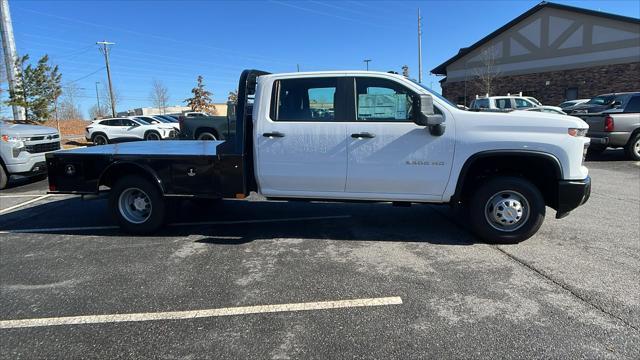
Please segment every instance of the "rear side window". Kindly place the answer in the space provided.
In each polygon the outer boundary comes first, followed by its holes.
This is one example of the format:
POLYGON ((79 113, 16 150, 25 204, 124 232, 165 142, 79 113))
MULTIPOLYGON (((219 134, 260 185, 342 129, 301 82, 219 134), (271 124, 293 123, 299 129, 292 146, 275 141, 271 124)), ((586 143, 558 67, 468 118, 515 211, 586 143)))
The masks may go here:
POLYGON ((121 122, 120 123, 120 119, 111 119, 109 120, 105 120, 100 123, 101 125, 112 126, 120 126, 121 122))
POLYGON ((413 105, 413 92, 412 92, 400 84, 391 80, 379 78, 356 78, 357 121, 385 121, 402 122, 413 121, 414 116, 413 105))
POLYGON ((496 108, 503 109, 510 109, 512 108, 511 99, 509 98, 497 98, 499 99, 495 99, 496 108))
POLYGON ((271 119, 275 121, 335 121, 336 100, 337 82, 337 78, 301 78, 297 79, 291 79, 279 80, 274 83, 274 88, 272 98, 271 119))
POLYGON ((640 95, 631 98, 628 103, 624 111, 626 113, 640 113, 640 95))

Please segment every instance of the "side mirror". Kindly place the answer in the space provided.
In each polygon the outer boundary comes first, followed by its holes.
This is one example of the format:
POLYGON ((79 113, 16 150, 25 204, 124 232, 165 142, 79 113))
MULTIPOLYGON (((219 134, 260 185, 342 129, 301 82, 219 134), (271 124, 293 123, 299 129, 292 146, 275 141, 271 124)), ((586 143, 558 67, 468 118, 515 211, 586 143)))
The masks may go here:
POLYGON ((621 104, 621 102, 617 100, 613 101, 612 100, 611 106, 612 108, 619 107, 621 104))
POLYGON ((415 118, 415 124, 428 127, 431 134, 435 136, 439 136, 443 135, 445 130, 444 117, 439 114, 435 114, 434 109, 432 96, 427 94, 420 94, 415 96, 414 101, 416 111, 415 118))

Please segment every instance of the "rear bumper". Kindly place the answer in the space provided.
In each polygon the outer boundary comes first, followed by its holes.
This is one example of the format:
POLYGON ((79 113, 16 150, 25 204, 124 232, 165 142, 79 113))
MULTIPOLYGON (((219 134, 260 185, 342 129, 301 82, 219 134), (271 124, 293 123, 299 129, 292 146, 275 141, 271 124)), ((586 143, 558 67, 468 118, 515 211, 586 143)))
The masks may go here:
POLYGON ((591 139, 591 145, 601 147, 618 147, 626 145, 630 137, 631 133, 629 132, 591 132, 586 135, 591 139))
POLYGON ((556 218, 560 219, 568 215, 572 210, 585 203, 586 203, 590 196, 591 190, 591 179, 588 175, 584 180, 563 180, 558 182, 558 198, 556 218))

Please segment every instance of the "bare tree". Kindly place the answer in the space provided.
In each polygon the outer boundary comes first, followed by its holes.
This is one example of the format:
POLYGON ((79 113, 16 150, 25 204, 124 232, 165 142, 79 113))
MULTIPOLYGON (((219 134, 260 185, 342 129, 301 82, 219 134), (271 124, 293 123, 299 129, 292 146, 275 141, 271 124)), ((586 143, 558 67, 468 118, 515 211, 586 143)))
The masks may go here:
POLYGON ((152 88, 150 96, 151 100, 155 107, 159 109, 161 114, 165 114, 168 105, 169 99, 169 95, 167 87, 159 80, 154 80, 152 84, 152 88))
POLYGON ((481 51, 480 57, 480 66, 477 67, 474 72, 478 80, 478 86, 483 93, 484 94, 491 95, 496 79, 501 75, 500 67, 496 66, 497 50, 493 45, 481 51))
POLYGON ((101 104, 99 108, 97 104, 95 104, 89 108, 89 117, 94 120, 103 118, 111 116, 110 115, 110 110, 109 106, 105 104, 101 104))
POLYGON ((82 96, 82 91, 76 84, 72 83, 64 87, 63 88, 61 99, 59 104, 57 107, 57 114, 59 119, 63 120, 82 119, 82 113, 78 103, 78 98, 82 96))

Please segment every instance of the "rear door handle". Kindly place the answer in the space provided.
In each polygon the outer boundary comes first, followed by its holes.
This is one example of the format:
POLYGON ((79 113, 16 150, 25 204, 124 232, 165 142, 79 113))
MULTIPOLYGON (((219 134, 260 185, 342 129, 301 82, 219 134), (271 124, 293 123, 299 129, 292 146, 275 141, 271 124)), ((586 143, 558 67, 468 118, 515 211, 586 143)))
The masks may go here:
POLYGON ((279 132, 276 131, 276 132, 263 133, 263 137, 274 138, 281 138, 285 136, 283 133, 279 132))
POLYGON ((357 133, 351 134, 352 139, 353 138, 360 139, 369 138, 367 139, 375 138, 375 134, 370 133, 366 132, 361 132, 363 133, 357 133))

